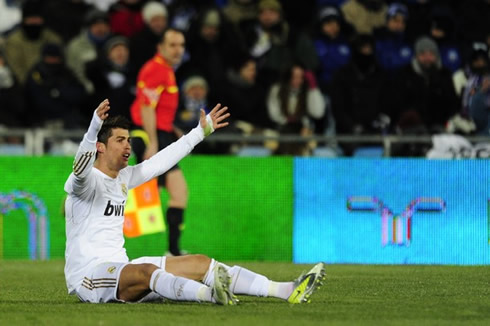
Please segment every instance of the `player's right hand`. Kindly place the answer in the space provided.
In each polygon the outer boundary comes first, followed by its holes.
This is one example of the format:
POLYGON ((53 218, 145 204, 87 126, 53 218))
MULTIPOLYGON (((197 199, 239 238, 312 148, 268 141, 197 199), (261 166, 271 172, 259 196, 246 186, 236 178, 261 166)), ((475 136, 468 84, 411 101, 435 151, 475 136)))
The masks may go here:
POLYGON ((96 110, 96 113, 98 117, 102 120, 104 120, 108 118, 109 114, 107 113, 110 109, 109 99, 106 99, 100 103, 96 110))

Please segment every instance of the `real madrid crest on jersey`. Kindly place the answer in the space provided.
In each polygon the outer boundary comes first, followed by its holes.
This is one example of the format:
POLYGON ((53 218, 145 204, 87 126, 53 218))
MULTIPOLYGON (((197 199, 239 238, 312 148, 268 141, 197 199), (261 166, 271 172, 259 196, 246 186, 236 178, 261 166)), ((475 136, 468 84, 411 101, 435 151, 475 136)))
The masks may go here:
POLYGON ((112 266, 108 268, 107 271, 107 272, 111 274, 115 272, 116 268, 115 266, 112 266))
POLYGON ((121 190, 125 197, 126 196, 128 195, 128 190, 126 184, 122 183, 121 186, 121 190))

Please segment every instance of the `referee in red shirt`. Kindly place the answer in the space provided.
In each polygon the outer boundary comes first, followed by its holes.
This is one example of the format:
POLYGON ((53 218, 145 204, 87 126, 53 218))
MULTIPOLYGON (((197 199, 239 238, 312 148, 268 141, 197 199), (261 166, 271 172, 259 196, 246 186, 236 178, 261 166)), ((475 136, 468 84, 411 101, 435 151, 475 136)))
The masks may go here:
MULTIPOLYGON (((138 74, 136 98, 131 107, 131 117, 133 122, 138 128, 131 133, 133 150, 139 163, 149 158, 160 150, 177 140, 173 124, 179 100, 179 92, 173 67, 180 63, 185 51, 185 40, 183 32, 169 27, 164 33, 161 40, 158 44, 156 55, 144 64, 138 74)), ((186 208, 188 199, 188 187, 183 174, 177 164, 157 179, 160 187, 165 186, 169 194, 168 210, 165 214, 169 228, 169 254, 177 256, 182 254, 179 247, 179 240, 183 222, 184 209, 186 208)))

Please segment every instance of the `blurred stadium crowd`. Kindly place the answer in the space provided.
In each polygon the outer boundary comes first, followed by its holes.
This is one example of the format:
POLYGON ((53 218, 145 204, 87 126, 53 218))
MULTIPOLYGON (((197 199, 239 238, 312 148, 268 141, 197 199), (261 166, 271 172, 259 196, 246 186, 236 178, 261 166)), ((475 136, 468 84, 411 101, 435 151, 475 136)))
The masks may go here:
MULTIPOLYGON (((233 122, 228 132, 239 134, 276 135, 280 134, 313 135, 431 135, 446 132, 467 135, 490 135, 490 93, 489 57, 490 35, 490 0, 459 1, 455 0, 191 0, 98 0, 0 0, 0 126, 26 128, 41 127, 67 129, 85 128, 97 104, 104 98, 110 98, 112 112, 129 116, 129 109, 134 98, 137 74, 142 65, 155 54, 156 46, 164 29, 169 26, 184 30, 186 37, 186 55, 176 72, 181 98, 175 124, 186 131, 197 124, 199 108, 221 103, 230 106, 233 122)), ((314 144, 271 145, 275 154, 309 155, 314 144)), ((401 147, 395 155, 412 156, 424 155, 425 148, 401 147)), ((203 149, 211 153, 230 153, 232 146, 220 146, 203 149)), ((353 155, 355 144, 342 146, 342 155, 353 155)), ((7 137, 3 141, 17 141, 7 137)))

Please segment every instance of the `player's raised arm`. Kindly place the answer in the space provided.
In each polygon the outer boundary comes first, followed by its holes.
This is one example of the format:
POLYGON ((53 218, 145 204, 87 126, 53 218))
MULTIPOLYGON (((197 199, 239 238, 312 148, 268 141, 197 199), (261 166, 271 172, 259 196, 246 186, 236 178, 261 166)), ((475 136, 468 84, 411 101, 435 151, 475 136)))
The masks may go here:
POLYGON ((149 159, 135 166, 133 170, 129 186, 131 188, 135 187, 151 179, 164 173, 190 153, 196 145, 200 143, 204 138, 216 130, 224 127, 228 125, 224 120, 231 115, 227 113, 228 107, 221 107, 221 104, 217 104, 207 116, 202 108, 199 125, 184 136, 175 142, 160 151, 149 159))
POLYGON ((108 112, 110 108, 109 101, 106 99, 101 102, 95 111, 89 127, 83 138, 76 155, 73 165, 73 174, 78 178, 84 178, 92 168, 96 155, 96 149, 97 135, 105 119, 109 116, 108 112))

